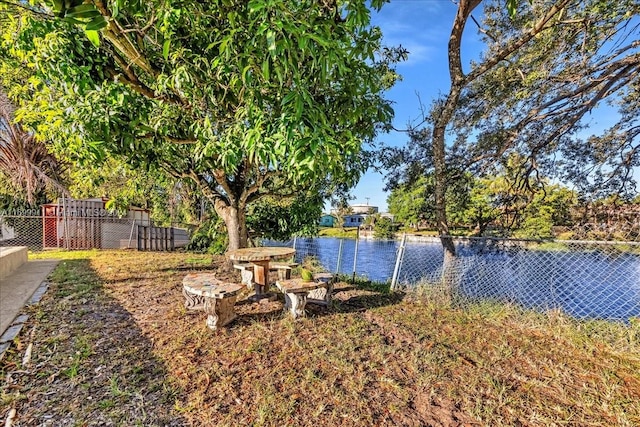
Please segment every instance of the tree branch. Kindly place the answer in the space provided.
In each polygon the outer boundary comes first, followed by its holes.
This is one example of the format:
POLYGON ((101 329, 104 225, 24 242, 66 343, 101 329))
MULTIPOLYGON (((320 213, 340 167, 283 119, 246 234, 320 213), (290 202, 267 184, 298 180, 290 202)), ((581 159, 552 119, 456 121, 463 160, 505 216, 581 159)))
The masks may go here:
POLYGON ((523 36, 506 46, 495 54, 491 59, 484 62, 470 72, 466 77, 467 82, 473 81, 488 71, 493 67, 523 46, 537 35, 542 32, 550 28, 549 23, 556 15, 560 13, 565 6, 571 2, 571 0, 561 0, 552 6, 543 17, 539 19, 535 25, 523 36))

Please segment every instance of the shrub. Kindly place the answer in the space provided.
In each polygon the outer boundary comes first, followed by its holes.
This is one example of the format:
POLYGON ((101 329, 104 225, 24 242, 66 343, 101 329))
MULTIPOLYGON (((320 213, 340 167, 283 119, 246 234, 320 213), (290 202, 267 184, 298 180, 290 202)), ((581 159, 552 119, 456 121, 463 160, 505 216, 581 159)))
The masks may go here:
POLYGON ((228 237, 224 223, 219 217, 217 217, 204 219, 193 233, 190 241, 186 248, 188 250, 199 252, 205 252, 215 254, 222 254, 226 251, 228 244, 228 237))
POLYGON ((380 217, 375 223, 373 229, 374 237, 378 239, 392 239, 395 237, 395 233, 397 228, 395 224, 388 218, 384 217, 380 217))

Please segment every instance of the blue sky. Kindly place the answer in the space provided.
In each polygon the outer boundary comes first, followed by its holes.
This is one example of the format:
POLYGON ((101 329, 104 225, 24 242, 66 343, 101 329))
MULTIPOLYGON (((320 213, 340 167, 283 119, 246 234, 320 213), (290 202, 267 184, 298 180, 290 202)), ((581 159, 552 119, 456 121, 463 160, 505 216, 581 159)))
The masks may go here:
MULTIPOLYGON (((409 59, 396 68, 403 78, 387 94, 387 98, 394 102, 395 117, 394 124, 396 128, 405 128, 408 123, 419 118, 420 99, 427 107, 439 93, 446 93, 449 88, 447 57, 447 45, 456 7, 450 0, 391 0, 381 11, 372 15, 372 22, 382 29, 385 44, 391 46, 403 45, 409 52, 409 59)), ((384 184, 382 174, 368 171, 351 193, 356 198, 351 202, 355 204, 366 203, 379 207, 382 212, 387 210, 386 199, 388 195, 382 191, 384 184)), ((467 63, 478 55, 480 47, 475 29, 469 27, 465 35, 463 62, 467 63)), ((386 144, 400 146, 404 145, 407 139, 403 133, 382 134, 378 139, 386 144)))

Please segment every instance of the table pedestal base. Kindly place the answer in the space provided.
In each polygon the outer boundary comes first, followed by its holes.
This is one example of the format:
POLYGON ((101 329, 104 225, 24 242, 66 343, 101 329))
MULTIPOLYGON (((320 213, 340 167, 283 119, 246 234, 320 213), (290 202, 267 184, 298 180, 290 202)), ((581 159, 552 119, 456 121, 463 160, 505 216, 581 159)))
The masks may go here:
POLYGON ((247 298, 251 301, 254 302, 258 302, 269 297, 272 296, 264 291, 264 286, 257 283, 256 284, 255 282, 254 287, 255 294, 247 298))
POLYGON ((292 279, 290 280, 279 280, 275 285, 285 294, 285 310, 289 311, 294 319, 305 316, 305 309, 310 292, 326 286, 323 283, 311 281, 311 282, 302 281, 301 279, 292 279))

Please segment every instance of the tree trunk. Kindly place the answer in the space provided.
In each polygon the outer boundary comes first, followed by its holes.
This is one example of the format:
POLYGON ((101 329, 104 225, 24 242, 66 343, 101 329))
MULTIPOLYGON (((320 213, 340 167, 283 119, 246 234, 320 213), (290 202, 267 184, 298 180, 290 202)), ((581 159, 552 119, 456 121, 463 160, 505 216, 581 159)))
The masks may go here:
POLYGON ((247 247, 248 237, 246 222, 245 206, 238 206, 228 205, 221 201, 218 201, 215 205, 215 209, 217 213, 224 221, 227 229, 229 242, 228 250, 232 250, 247 247))
POLYGON ((446 209, 446 186, 447 184, 445 156, 445 123, 441 125, 435 125, 433 133, 434 162, 435 194, 435 205, 437 228, 444 251, 445 259, 445 263, 456 256, 455 246, 451 237, 448 225, 446 209))
POLYGON ((454 115, 462 90, 465 85, 465 79, 461 63, 461 39, 468 18, 472 10, 480 4, 480 0, 462 0, 459 5, 448 44, 448 56, 451 87, 448 95, 437 115, 432 132, 435 184, 434 192, 437 227, 444 252, 445 269, 456 256, 455 246, 450 236, 447 218, 445 197, 447 182, 445 138, 446 128, 454 115))
POLYGON ((481 0, 460 0, 448 43, 448 58, 451 87, 448 95, 439 109, 436 113, 432 134, 433 157, 434 163, 435 187, 434 192, 437 227, 444 253, 442 276, 442 281, 445 288, 450 294, 452 298, 456 298, 458 290, 459 280, 455 266, 456 252, 453 240, 450 235, 447 218, 446 205, 446 196, 447 178, 445 137, 447 126, 451 121, 456 109, 462 90, 467 82, 462 69, 461 58, 461 45, 462 35, 468 18, 472 10, 480 4, 481 0))
POLYGON ((443 122, 441 126, 435 125, 433 135, 434 159, 435 189, 435 204, 437 228, 444 253, 442 272, 442 281, 443 289, 449 300, 453 302, 457 299, 458 295, 459 278, 455 267, 456 257, 456 251, 454 243, 449 230, 446 209, 446 188, 447 182, 445 156, 445 126, 443 122))

